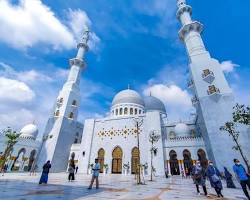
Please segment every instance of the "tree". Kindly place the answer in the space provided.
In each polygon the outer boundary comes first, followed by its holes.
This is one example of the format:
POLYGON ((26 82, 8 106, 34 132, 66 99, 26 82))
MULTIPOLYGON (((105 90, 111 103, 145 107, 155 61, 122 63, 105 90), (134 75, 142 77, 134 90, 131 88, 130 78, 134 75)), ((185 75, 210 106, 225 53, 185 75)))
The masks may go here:
POLYGON ((18 141, 18 139, 20 135, 20 133, 18 133, 15 131, 14 131, 9 127, 5 130, 3 130, 2 134, 4 134, 7 139, 6 144, 7 145, 3 154, 1 158, 0 167, 0 169, 3 169, 4 166, 6 161, 7 161, 7 159, 14 146, 18 141))
POLYGON ((233 114, 233 118, 234 122, 240 123, 246 125, 250 125, 250 107, 244 106, 246 105, 241 105, 237 103, 233 108, 234 110, 233 114))
POLYGON ((153 132, 152 130, 149 136, 149 141, 151 144, 151 150, 150 148, 151 156, 151 176, 150 181, 153 181, 153 172, 155 172, 155 168, 153 166, 153 156, 156 156, 157 154, 158 149, 154 146, 154 143, 158 142, 159 138, 160 140, 160 135, 157 134, 156 131, 153 130, 153 132))
POLYGON ((236 145, 232 148, 235 149, 237 151, 239 151, 241 156, 245 163, 248 169, 249 172, 250 170, 250 166, 249 166, 247 158, 245 157, 242 149, 240 144, 239 143, 239 131, 236 130, 234 122, 226 122, 225 125, 220 127, 221 132, 222 131, 225 131, 229 133, 229 136, 231 136, 236 145))

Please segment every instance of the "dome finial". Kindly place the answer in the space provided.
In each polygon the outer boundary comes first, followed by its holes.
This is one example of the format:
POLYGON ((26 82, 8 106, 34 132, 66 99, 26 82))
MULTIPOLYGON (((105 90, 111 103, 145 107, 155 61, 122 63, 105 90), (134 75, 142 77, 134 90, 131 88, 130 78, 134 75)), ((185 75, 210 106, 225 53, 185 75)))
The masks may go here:
POLYGON ((130 84, 128 84, 128 90, 130 90, 130 84))

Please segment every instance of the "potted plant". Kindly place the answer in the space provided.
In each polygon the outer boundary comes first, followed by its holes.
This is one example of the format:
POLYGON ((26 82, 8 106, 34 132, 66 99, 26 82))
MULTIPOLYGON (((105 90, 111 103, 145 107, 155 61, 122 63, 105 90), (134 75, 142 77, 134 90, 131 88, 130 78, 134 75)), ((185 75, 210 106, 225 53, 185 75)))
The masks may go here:
POLYGON ((106 174, 108 173, 108 164, 104 164, 103 166, 104 170, 103 173, 106 174))
POLYGON ((92 169, 94 165, 95 164, 89 164, 88 167, 88 174, 92 174, 92 169))
POLYGON ((129 172, 129 169, 130 167, 129 162, 126 164, 127 163, 123 164, 124 173, 126 176, 129 172))

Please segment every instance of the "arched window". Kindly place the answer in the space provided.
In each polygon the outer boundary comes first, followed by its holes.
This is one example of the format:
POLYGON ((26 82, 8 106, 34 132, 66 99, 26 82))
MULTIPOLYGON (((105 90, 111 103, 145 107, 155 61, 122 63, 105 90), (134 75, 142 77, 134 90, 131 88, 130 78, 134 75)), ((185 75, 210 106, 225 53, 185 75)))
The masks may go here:
POLYGON ((63 103, 63 99, 62 97, 59 99, 59 103, 63 103))
POLYGON ((133 108, 130 108, 130 115, 133 115, 133 108))
POLYGON ((73 100, 72 105, 75 106, 77 105, 77 101, 75 100, 73 100))
POLYGON ((36 153, 36 150, 32 150, 29 157, 28 170, 29 172, 32 168, 32 166, 34 162, 36 153))
POLYGON ((116 115, 118 115, 118 109, 116 109, 116 115))
POLYGON ((136 108, 135 111, 135 115, 137 115, 138 110, 136 108))
POLYGON ((119 113, 121 116, 122 114, 122 108, 120 108, 119 113))
POLYGON ((139 114, 141 114, 141 110, 139 110, 139 114))
POLYGON ((124 115, 127 115, 128 113, 128 108, 126 106, 124 109, 124 115))
POLYGON ((122 160, 123 152, 121 148, 119 147, 117 147, 113 150, 112 155, 112 173, 121 174, 122 170, 122 160))
POLYGON ((136 174, 138 172, 139 160, 139 149, 136 147, 135 146, 132 150, 131 155, 132 153, 131 158, 131 172, 132 174, 136 174))
POLYGON ((60 112, 58 109, 55 114, 55 116, 59 116, 60 112))
POLYGON ((98 150, 98 158, 100 165, 100 172, 103 173, 104 162, 105 150, 102 148, 98 150))
POLYGON ((74 113, 72 112, 70 112, 69 117, 71 119, 73 119, 74 115, 74 113))

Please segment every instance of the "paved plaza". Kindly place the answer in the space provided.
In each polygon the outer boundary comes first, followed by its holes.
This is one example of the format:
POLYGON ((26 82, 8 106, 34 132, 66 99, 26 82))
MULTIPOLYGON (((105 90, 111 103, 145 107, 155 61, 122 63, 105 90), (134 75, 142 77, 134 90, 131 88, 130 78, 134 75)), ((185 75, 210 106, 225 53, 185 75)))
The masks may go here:
MULTIPOLYGON (((166 199, 170 200, 175 199, 196 200, 211 199, 218 199, 214 194, 214 190, 209 187, 208 189, 210 197, 198 196, 196 194, 194 186, 191 179, 183 179, 179 177, 174 177, 166 179, 158 177, 152 182, 146 180, 146 185, 136 185, 135 183, 134 176, 114 175, 104 175, 100 177, 100 189, 96 190, 94 187, 91 191, 87 189, 91 176, 77 174, 75 182, 67 182, 67 174, 62 173, 50 174, 48 185, 38 185, 39 175, 31 176, 27 173, 21 173, 17 174, 11 173, 0 177, 0 192, 1 196, 0 199, 9 200, 31 200, 35 199, 40 200, 63 199, 72 200, 74 199, 79 200, 87 199, 92 200, 103 200, 107 199, 112 200, 116 199, 123 200, 161 200, 166 199)), ((226 188, 222 191, 225 197, 224 200, 246 200, 241 189, 228 189, 226 188)))

